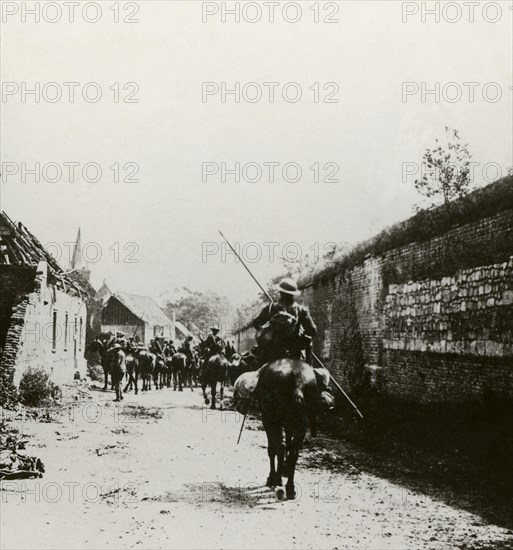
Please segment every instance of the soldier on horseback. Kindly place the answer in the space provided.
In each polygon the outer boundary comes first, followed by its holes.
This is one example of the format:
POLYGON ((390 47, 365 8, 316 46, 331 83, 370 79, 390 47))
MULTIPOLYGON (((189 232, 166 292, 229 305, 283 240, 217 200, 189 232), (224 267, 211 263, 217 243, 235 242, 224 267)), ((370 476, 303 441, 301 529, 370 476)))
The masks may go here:
POLYGON ((220 329, 217 325, 213 325, 210 329, 212 333, 208 336, 204 344, 204 358, 206 363, 209 358, 215 355, 224 353, 225 344, 222 338, 218 334, 220 329))
POLYGON ((166 346, 164 352, 165 356, 168 357, 172 357, 173 355, 177 353, 177 351, 174 345, 174 341, 172 340, 170 340, 166 346))
POLYGON ((150 352, 156 355, 156 357, 163 361, 164 361, 164 352, 161 344, 158 337, 155 337, 150 343, 150 352))
POLYGON ((193 337, 188 335, 186 339, 180 347, 179 350, 182 353, 187 357, 189 363, 192 363, 193 359, 193 348, 192 343, 193 337))
POLYGON ((301 359, 311 362, 311 351, 312 339, 316 333, 316 327, 307 307, 299 304, 294 299, 300 295, 296 282, 289 278, 284 278, 277 286, 280 296, 279 301, 264 307, 260 313, 253 321, 253 325, 259 332, 257 339, 261 364, 277 359, 284 358, 301 359))

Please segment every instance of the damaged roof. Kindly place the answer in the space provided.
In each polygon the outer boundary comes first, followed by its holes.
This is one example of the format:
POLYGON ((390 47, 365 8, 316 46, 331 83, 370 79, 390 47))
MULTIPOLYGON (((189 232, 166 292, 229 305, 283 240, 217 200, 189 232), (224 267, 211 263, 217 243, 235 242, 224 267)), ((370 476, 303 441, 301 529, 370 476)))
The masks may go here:
POLYGON ((148 323, 153 326, 163 326, 171 324, 171 321, 164 312, 151 297, 147 296, 135 295, 122 292, 118 292, 112 295, 111 295, 104 306, 113 299, 117 299, 137 317, 146 323, 148 323))
POLYGON ((48 252, 37 238, 20 222, 16 223, 11 220, 5 212, 0 212, 0 266, 4 265, 37 267, 38 263, 42 261, 46 262, 48 269, 48 277, 50 281, 60 287, 66 292, 70 291, 80 294, 83 290, 79 283, 72 279, 59 264, 55 258, 48 252))

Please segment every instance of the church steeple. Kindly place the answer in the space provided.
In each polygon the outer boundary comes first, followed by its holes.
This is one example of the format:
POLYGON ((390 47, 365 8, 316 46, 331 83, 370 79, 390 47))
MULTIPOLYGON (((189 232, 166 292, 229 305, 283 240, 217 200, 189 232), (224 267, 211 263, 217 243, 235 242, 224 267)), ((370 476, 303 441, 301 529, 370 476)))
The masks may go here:
POLYGON ((78 230, 75 245, 74 245, 72 257, 70 263, 70 270, 78 270, 83 268, 82 258, 81 235, 81 229, 79 226, 78 230))
POLYGON ((83 260, 82 252, 81 235, 81 229, 79 226, 72 256, 70 262, 70 270, 77 272, 84 280, 89 281, 90 277, 90 271, 89 266, 87 262, 83 260))

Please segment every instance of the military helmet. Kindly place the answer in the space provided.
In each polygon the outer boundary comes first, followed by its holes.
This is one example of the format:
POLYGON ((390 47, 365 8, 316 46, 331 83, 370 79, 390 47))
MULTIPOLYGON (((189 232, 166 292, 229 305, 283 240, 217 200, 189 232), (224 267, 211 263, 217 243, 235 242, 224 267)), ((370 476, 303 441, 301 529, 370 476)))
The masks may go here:
POLYGON ((302 293, 298 289, 297 282, 290 278, 283 278, 280 282, 275 288, 280 292, 296 296, 300 295, 302 293))

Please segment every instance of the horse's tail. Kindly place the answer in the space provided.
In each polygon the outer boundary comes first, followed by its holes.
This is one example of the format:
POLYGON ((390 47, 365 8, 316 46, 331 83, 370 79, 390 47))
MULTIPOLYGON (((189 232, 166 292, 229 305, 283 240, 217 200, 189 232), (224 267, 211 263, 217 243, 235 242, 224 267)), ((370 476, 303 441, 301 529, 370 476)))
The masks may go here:
POLYGON ((132 356, 131 355, 127 355, 126 360, 126 367, 127 373, 133 373, 135 369, 135 365, 136 359, 132 356))
POLYGON ((313 438, 317 436, 317 418, 318 412, 319 394, 316 382, 314 378, 305 382, 303 373, 299 371, 293 371, 292 380, 293 380, 292 391, 292 401, 297 408, 305 412, 309 421, 310 432, 313 438))
POLYGON ((317 437, 317 419, 319 404, 319 394, 318 389, 316 383, 314 384, 309 384, 305 385, 304 390, 304 395, 306 410, 309 422, 310 433, 312 437, 317 437))
POLYGON ((173 366, 175 366, 179 368, 183 368, 186 364, 186 356, 180 352, 177 353, 172 356, 172 362, 173 366))

